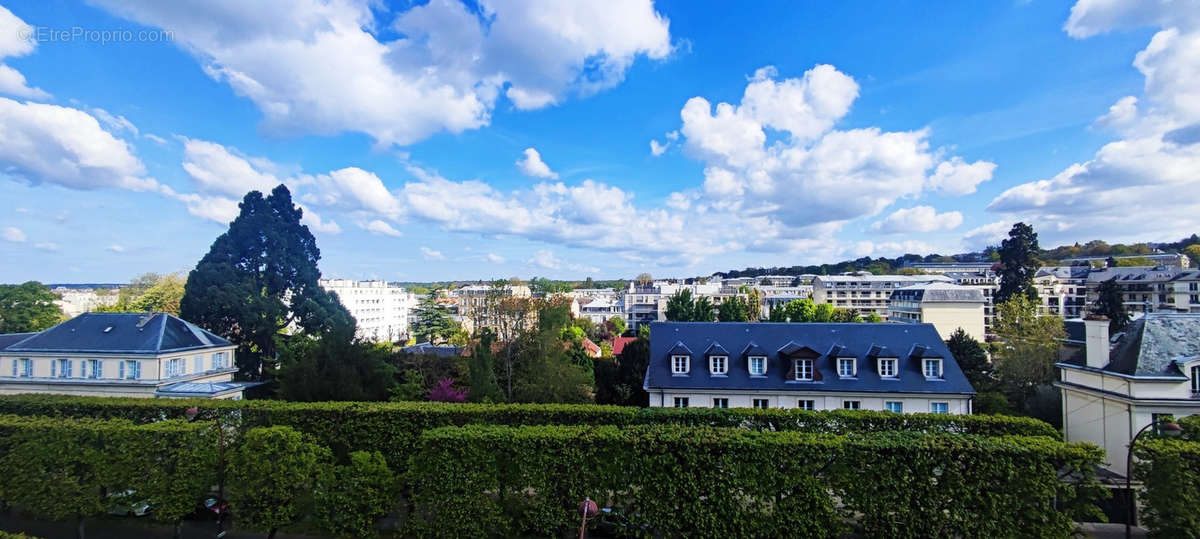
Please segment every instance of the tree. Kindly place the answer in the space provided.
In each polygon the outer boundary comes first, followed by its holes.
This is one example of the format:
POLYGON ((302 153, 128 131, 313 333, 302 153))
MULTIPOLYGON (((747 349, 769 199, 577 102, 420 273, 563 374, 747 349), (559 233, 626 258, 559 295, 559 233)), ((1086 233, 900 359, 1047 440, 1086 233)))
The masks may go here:
POLYGON ((882 323, 884 319, 874 312, 870 312, 866 318, 865 317, 865 322, 870 323, 882 323))
POLYGON ((608 319, 607 324, 611 327, 612 333, 616 336, 620 336, 624 334, 627 329, 626 321, 621 316, 614 316, 608 319))
POLYGON ((625 403, 643 407, 649 406, 649 395, 643 388, 643 384, 650 359, 650 343, 648 337, 641 337, 632 342, 628 343, 621 353, 618 364, 618 378, 620 382, 628 387, 629 398, 625 403))
POLYGON ((722 322, 746 322, 749 318, 747 311, 746 305, 740 297, 733 296, 727 299, 718 306, 717 319, 722 322))
POLYGON ((1183 251, 1191 260, 1191 261, 1194 266, 1200 266, 1200 244, 1193 244, 1184 248, 1183 251))
POLYGON ((710 298, 706 296, 701 296, 695 299, 692 309, 692 321, 701 322, 713 322, 715 319, 715 310, 710 298))
POLYGON ((469 399, 473 402, 503 402, 503 396, 499 387, 495 371, 495 355, 492 349, 496 334, 488 327, 478 333, 478 340, 473 348, 469 362, 469 380, 470 384, 469 399))
POLYGON ((1105 316, 1110 320, 1109 328, 1111 334, 1123 330, 1130 320, 1130 315, 1126 309, 1122 289, 1114 278, 1101 282, 1097 289, 1098 297, 1089 310, 1091 313, 1105 316))
POLYGON ((986 351, 979 342, 968 334, 960 327, 955 330, 946 342, 948 348, 962 370, 967 379, 979 393, 991 388, 993 381, 991 377, 992 366, 987 357, 986 351))
POLYGON ((300 433, 287 426, 253 428, 248 431, 241 444, 232 451, 229 463, 229 496, 232 509, 240 521, 252 528, 269 529, 268 537, 273 539, 279 527, 293 523, 311 510, 309 502, 319 471, 327 467, 331 454, 328 448, 305 441, 300 433))
POLYGON ((316 338, 306 335, 294 335, 280 344, 279 394, 283 399, 291 401, 385 401, 396 380, 396 369, 387 361, 391 345, 381 345, 359 340, 348 343, 335 339, 316 338))
POLYGON ((62 321, 64 317, 61 309, 53 302, 61 298, 47 287, 36 281, 29 281, 19 285, 0 285, 0 333, 18 333, 42 331, 62 321))
POLYGON ((458 403, 465 402, 468 394, 468 390, 464 388, 454 387, 455 381, 450 378, 445 378, 438 381, 426 396, 427 400, 438 402, 449 402, 458 403))
POLYGON ((653 283, 653 279, 651 274, 643 272, 638 275, 635 280, 639 286, 648 286, 653 283))
POLYGON ((834 321, 835 308, 831 304, 823 303, 815 306, 812 319, 813 322, 830 322, 834 321))
POLYGON ((389 513, 395 504, 397 485, 395 476, 381 453, 377 452, 356 451, 349 454, 349 464, 324 468, 319 474, 314 496, 314 505, 317 510, 315 517, 321 528, 338 537, 373 537, 379 535, 375 525, 376 521, 389 513))
POLYGON ((581 288, 586 289, 594 289, 596 285, 592 277, 588 276, 585 280, 581 287, 581 288))
POLYGON ((120 288, 117 293, 117 300, 109 305, 100 305, 95 308, 95 312, 165 312, 176 316, 180 316, 180 304, 185 291, 185 278, 179 274, 160 275, 155 273, 145 273, 134 278, 129 285, 120 288))
POLYGON ((414 313, 415 320, 411 327, 411 332, 418 341, 434 343, 447 340, 455 333, 456 325, 450 314, 449 308, 438 302, 438 290, 434 289, 421 299, 414 313))
POLYGON ((1037 417, 1053 424, 1061 424, 1061 416, 1046 404, 1054 394, 1052 383, 1055 378, 1054 365, 1058 357, 1059 341, 1066 336, 1062 320, 1056 317, 1038 317, 1036 313, 1037 305, 1034 300, 1024 295, 1019 294, 997 306, 997 315, 994 327, 998 341, 994 356, 994 367, 997 379, 1015 411, 1029 416, 1038 411, 1037 417))
POLYGON ((684 288, 677 291, 669 297, 666 305, 665 316, 668 321, 694 321, 694 302, 691 290, 684 288))
POLYGON ((329 336, 347 343, 354 335, 355 321, 336 297, 318 286, 320 252, 308 227, 300 223, 302 211, 293 204, 290 192, 284 185, 278 185, 267 198, 257 191, 248 192, 239 206, 240 212, 227 231, 215 240, 209 251, 189 274, 180 306, 181 317, 231 340, 239 346, 237 357, 242 373, 253 378, 262 377, 262 363, 276 361, 276 339, 282 330, 294 324, 310 335, 329 336))
POLYGON ((506 382, 511 384, 510 402, 569 403, 593 402, 592 389, 594 385, 593 368, 589 358, 585 365, 571 359, 569 353, 570 347, 561 340, 562 330, 570 324, 569 303, 559 298, 540 302, 537 306, 537 325, 517 336, 511 374, 506 382))
POLYGON ((1033 285, 1033 278, 1040 266, 1035 256, 1040 249, 1036 232, 1028 225, 1018 222, 1012 228, 1007 239, 1003 240, 999 249, 999 275, 1001 279, 1000 287, 993 298, 997 305, 1005 302, 1019 294, 1032 299, 1037 299, 1037 293, 1033 285))

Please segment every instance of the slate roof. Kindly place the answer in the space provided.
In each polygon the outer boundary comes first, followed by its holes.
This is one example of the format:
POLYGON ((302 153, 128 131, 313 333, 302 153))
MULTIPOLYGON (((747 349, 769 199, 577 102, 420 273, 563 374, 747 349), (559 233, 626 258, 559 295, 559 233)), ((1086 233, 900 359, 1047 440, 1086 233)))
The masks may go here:
POLYGON ((929 283, 896 288, 892 293, 891 300, 894 301, 898 299, 931 303, 987 303, 981 289, 945 283, 929 283))
POLYGON ((435 355, 441 357, 455 357, 461 355, 462 351, 462 347, 446 345, 434 345, 427 341, 410 346, 403 347, 401 351, 412 354, 420 354, 435 355))
POLYGON ((3 350, 9 346, 10 346, 37 334, 36 332, 31 332, 27 333, 0 334, 0 350, 3 350))
POLYGON ((172 352, 231 346, 231 342, 180 318, 166 313, 84 313, 48 329, 7 346, 1 351, 21 353, 49 353, 140 354, 155 355, 172 352))
POLYGON ((1186 360, 1200 357, 1200 314, 1176 313, 1149 313, 1129 324, 1110 351, 1110 362, 1103 370, 1138 376, 1181 376, 1185 375, 1176 364, 1176 360, 1186 360))
POLYGON ((253 382, 181 382, 162 387, 156 391, 156 395, 166 397, 211 397, 234 391, 241 391, 249 387, 262 384, 253 382))
POLYGON ((1129 266, 1123 267, 1098 268, 1089 271, 1087 278, 1087 283, 1096 283, 1111 280, 1115 280, 1122 283, 1137 282, 1152 282, 1172 280, 1182 271, 1180 267, 1174 266, 1129 266))
POLYGON ((753 323, 657 322, 651 324, 651 356, 645 382, 647 389, 712 389, 814 392, 837 391, 961 394, 975 393, 933 326, 929 324, 853 323, 753 323), (706 350, 715 341, 728 350, 741 351, 739 355, 730 357, 730 368, 726 376, 710 376, 704 355, 693 354, 690 373, 685 376, 672 375, 670 361, 673 349, 706 350), (789 359, 781 355, 806 349, 817 351, 816 370, 821 373, 820 381, 787 381, 784 374, 791 368, 789 359), (919 358, 908 356, 918 344, 925 347, 922 356, 943 358, 943 379, 930 381, 924 377, 919 358), (887 357, 899 357, 899 379, 882 379, 878 376, 874 358, 868 355, 872 351, 887 357), (767 357, 768 368, 766 377, 750 377, 745 353, 752 344, 767 357), (856 357, 858 376, 850 380, 837 377, 835 362, 837 357, 856 357))

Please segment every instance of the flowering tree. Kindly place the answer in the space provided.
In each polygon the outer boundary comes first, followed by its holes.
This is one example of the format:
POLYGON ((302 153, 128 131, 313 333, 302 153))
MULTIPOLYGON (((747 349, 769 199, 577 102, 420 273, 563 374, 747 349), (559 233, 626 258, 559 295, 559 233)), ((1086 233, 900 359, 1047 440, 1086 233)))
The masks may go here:
POLYGON ((458 388, 453 387, 455 381, 451 378, 443 378, 436 383, 427 396, 428 400, 439 402, 465 402, 468 392, 466 389, 458 388))

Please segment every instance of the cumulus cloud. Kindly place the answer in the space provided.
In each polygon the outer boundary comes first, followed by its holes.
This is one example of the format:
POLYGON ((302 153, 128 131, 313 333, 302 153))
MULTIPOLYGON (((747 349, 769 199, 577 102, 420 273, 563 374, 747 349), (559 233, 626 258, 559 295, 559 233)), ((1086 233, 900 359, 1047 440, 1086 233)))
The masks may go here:
POLYGON ((505 259, 497 254, 491 253, 487 253, 486 258, 489 262, 494 263, 504 263, 505 259))
POLYGON ((532 257, 526 262, 545 269, 558 269, 564 266, 564 262, 556 256, 551 250, 537 250, 532 257))
POLYGON ((26 241, 27 238, 25 234, 21 229, 14 227, 5 227, 0 233, 0 237, 9 242, 19 243, 26 241))
POLYGON ((1064 28, 1072 37, 1083 38, 1113 30, 1150 26, 1159 28, 1145 48, 1134 56, 1133 65, 1146 78, 1142 95, 1121 97, 1096 123, 1118 135, 1119 139, 1104 145, 1088 160, 1070 165, 1054 176, 1016 185, 1004 191, 987 205, 989 210, 1017 219, 1028 219, 1055 239, 1103 237, 1119 241, 1145 238, 1148 233, 1157 239, 1169 239, 1193 233, 1200 225, 1200 198, 1182 195, 1200 192, 1200 76, 1200 2, 1194 0, 1139 2, 1082 0, 1076 3, 1064 28))
POLYGON ((531 177, 549 179, 558 179, 558 174, 552 171, 548 165, 542 160, 539 152, 535 148, 531 147, 524 150, 523 154, 523 158, 519 159, 516 164, 523 174, 531 177))
POLYGON ((259 171, 246 157, 223 145, 207 141, 180 137, 184 145, 184 160, 182 166, 199 190, 207 194, 218 195, 240 199, 248 192, 254 190, 267 193, 282 181, 273 175, 259 171))
POLYGON ((445 256, 439 251, 430 248, 426 246, 421 246, 420 250, 424 257, 428 260, 444 260, 445 256))
POLYGON ((952 211, 939 213, 931 206, 921 206, 899 209, 884 219, 873 224, 871 229, 885 233, 922 233, 944 231, 954 229, 962 223, 963 217, 959 211, 952 211))
POLYGON ((128 143, 105 130, 97 119, 86 112, 74 108, 0 98, 0 164, 5 165, 3 174, 34 184, 51 183, 74 189, 120 188, 138 191, 155 190, 159 183, 145 175, 145 168, 128 143))
POLYGON ((487 0, 468 6, 456 0, 435 0, 395 15, 371 2, 351 0, 257 1, 251 6, 235 0, 164 2, 153 0, 98 0, 98 4, 125 18, 172 31, 176 42, 196 56, 207 74, 257 104, 269 129, 284 132, 334 134, 346 131, 365 132, 381 145, 410 144, 442 131, 455 133, 487 125, 501 93, 518 109, 534 109, 558 103, 572 94, 585 96, 620 83, 637 56, 663 60, 671 53, 669 21, 655 10, 650 0, 597 0, 547 3, 530 0, 487 0), (401 37, 381 40, 382 33, 401 37))
POLYGON ((668 150, 679 137, 679 131, 675 130, 667 133, 665 137, 667 142, 661 143, 656 140, 651 139, 650 144, 651 152, 653 156, 660 156, 668 150))
POLYGON ((980 250, 990 246, 998 246, 1002 240, 1006 238, 1014 223, 1007 221, 997 221, 974 228, 966 232, 963 238, 964 243, 969 249, 976 250, 980 250))
POLYGON ((369 222, 364 225, 363 228, 371 232, 378 234, 396 237, 402 236, 401 232, 392 227, 391 225, 381 220, 376 219, 369 222))
POLYGON ((4 64, 3 60, 7 57, 15 57, 29 54, 35 49, 36 41, 30 38, 32 28, 6 8, 0 4, 0 93, 26 98, 37 99, 46 99, 50 97, 48 93, 38 88, 29 86, 24 76, 16 70, 4 64))
POLYGON ((961 157, 954 157, 950 160, 939 163, 930 177, 928 184, 931 189, 937 190, 949 195, 964 195, 974 193, 977 189, 978 184, 990 180, 996 167, 994 163, 980 160, 973 163, 966 163, 961 157))

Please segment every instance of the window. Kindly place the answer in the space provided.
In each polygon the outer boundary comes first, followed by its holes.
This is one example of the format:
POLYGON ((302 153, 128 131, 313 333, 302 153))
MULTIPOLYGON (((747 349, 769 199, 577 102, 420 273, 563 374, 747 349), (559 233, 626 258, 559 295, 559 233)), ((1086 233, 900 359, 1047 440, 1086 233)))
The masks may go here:
POLYGON ((937 414, 949 414, 948 406, 948 402, 930 402, 930 412, 937 414))
POLYGON ((690 358, 686 355, 675 355, 671 356, 672 366, 672 374, 687 374, 689 371, 690 358))
POLYGON ((763 376, 766 372, 766 356, 749 356, 749 373, 753 376, 763 376))
POLYGON ((838 373, 840 377, 852 377, 856 375, 856 358, 838 358, 837 362, 838 368, 838 373))
POLYGON ((861 401, 853 400, 843 400, 843 408, 849 410, 857 410, 861 409, 861 401))
POLYGON ((213 368, 214 370, 221 369, 226 367, 225 353, 223 352, 213 353, 212 360, 213 368))
POLYGON ((795 378, 798 380, 813 380, 813 359, 799 359, 795 361, 795 378))
POLYGON ((17 377, 32 377, 33 373, 32 360, 27 358, 21 359, 12 359, 12 376, 17 377))
POLYGON ((67 359, 58 359, 51 362, 51 377, 63 378, 67 378, 71 376, 71 366, 72 368, 71 360, 67 359))
POLYGON ((729 406, 728 398, 713 398, 713 408, 728 408, 729 406))
POLYGON ((753 399, 752 404, 753 408, 764 409, 769 408, 769 399, 753 399))
POLYGON ((86 361, 86 378, 98 379, 103 377, 103 373, 102 369, 103 365, 103 361, 94 359, 86 361))
POLYGON ((897 368, 898 358, 881 358, 878 360, 879 364, 879 373, 880 377, 889 378, 893 378, 897 377, 897 368))
POLYGON ((728 370, 728 356, 710 356, 709 359, 710 373, 714 375, 725 375, 728 370))
POLYGON ((896 413, 903 413, 903 403, 899 401, 885 401, 884 406, 885 410, 896 413))
POLYGON ((140 362, 136 360, 127 360, 119 363, 119 378, 135 380, 140 379, 140 362))
POLYGON ((193 364, 193 369, 195 373, 200 373, 204 371, 203 360, 203 356, 198 355, 194 357, 193 364))
POLYGON ((689 405, 689 398, 685 397, 674 397, 674 407, 679 408, 687 408, 689 405))
POLYGON ((808 400, 802 399, 798 401, 798 408, 802 410, 815 410, 815 400, 808 400))
POLYGON ((940 359, 925 359, 923 363, 924 371, 923 371, 926 378, 941 378, 942 374, 942 367, 940 359))
POLYGON ((1200 365, 1195 365, 1197 366, 1192 366, 1190 370, 1191 374, 1191 386, 1193 394, 1200 394, 1200 365))

